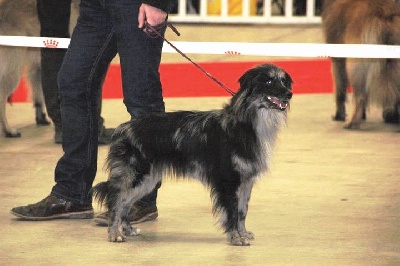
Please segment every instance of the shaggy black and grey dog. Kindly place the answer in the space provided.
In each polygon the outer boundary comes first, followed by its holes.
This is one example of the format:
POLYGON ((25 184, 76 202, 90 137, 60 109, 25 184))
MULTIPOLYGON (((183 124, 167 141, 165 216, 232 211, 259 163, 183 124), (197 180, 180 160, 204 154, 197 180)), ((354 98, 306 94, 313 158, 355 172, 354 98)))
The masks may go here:
POLYGON ((260 174, 268 170, 270 157, 279 129, 286 123, 287 111, 292 94, 291 88, 292 80, 289 74, 274 65, 265 64, 249 70, 239 79, 240 89, 223 109, 203 112, 193 111, 182 111, 159 114, 153 114, 121 124, 114 133, 107 161, 109 172, 109 181, 97 184, 93 189, 94 197, 109 208, 109 226, 108 233, 109 241, 118 242, 126 241, 126 236, 135 235, 139 232, 130 226, 128 215, 132 205, 145 195, 152 191, 165 173, 180 177, 191 177, 197 179, 210 189, 213 202, 213 214, 219 214, 221 224, 227 235, 229 243, 233 245, 248 245, 255 236, 244 227, 252 187, 260 174))

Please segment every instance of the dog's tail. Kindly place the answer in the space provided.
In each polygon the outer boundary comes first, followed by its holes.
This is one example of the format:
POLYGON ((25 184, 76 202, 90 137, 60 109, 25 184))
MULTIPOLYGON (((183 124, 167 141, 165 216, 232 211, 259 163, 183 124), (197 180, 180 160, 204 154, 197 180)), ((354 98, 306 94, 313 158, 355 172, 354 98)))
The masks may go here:
MULTIPOLYGON (((384 107, 392 108, 400 98, 400 60, 387 58, 380 59, 372 60, 368 62, 368 70, 366 82, 366 88, 369 88, 368 96, 371 102, 384 107)), ((386 6, 381 8, 381 15, 372 17, 370 22, 362 38, 364 43, 374 44, 395 45, 400 45, 400 5, 393 2, 392 10, 386 6)))
POLYGON ((105 182, 103 182, 99 183, 91 189, 91 191, 93 194, 94 199, 98 201, 100 205, 102 205, 106 203, 108 199, 109 189, 109 182, 107 181, 105 182))

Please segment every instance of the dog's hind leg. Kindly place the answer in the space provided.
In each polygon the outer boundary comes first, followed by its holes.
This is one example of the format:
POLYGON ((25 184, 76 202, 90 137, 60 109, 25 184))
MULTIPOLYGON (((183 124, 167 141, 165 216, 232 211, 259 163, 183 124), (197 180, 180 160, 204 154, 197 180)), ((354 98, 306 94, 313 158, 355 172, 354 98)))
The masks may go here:
POLYGON ((28 56, 32 58, 27 66, 27 74, 26 72, 28 82, 30 83, 32 96, 32 100, 34 104, 35 112, 35 119, 37 125, 48 125, 51 123, 46 119, 45 108, 45 104, 42 86, 41 80, 41 76, 40 57, 39 51, 35 50, 28 50, 28 56))
POLYGON ((0 120, 1 132, 4 137, 13 138, 21 136, 21 133, 16 129, 12 128, 9 126, 6 114, 6 106, 8 98, 10 97, 18 85, 20 78, 22 74, 23 63, 23 59, 25 55, 24 50, 27 48, 13 47, 0 47, 0 61, 2 62, 0 65, 0 120))
POLYGON ((346 71, 345 60, 347 59, 341 58, 332 58, 332 71, 334 79, 335 87, 336 108, 336 112, 334 116, 333 115, 333 120, 338 121, 345 121, 346 117, 346 109, 345 105, 347 98, 347 94, 346 92, 348 84, 348 79, 346 71))
POLYGON ((125 242, 127 236, 132 236, 140 234, 140 229, 130 226, 129 213, 133 205, 133 204, 151 192, 156 186, 160 179, 150 174, 143 175, 139 174, 134 178, 130 180, 124 177, 120 178, 114 178, 109 181, 113 192, 109 194, 109 198, 107 205, 109 212, 109 220, 108 237, 110 242, 125 242), (128 189, 125 185, 130 186, 128 189))
POLYGON ((117 192, 118 196, 115 204, 108 204, 109 216, 108 239, 111 242, 125 242, 127 236, 139 235, 140 230, 132 227, 129 222, 129 213, 132 206, 135 201, 131 194, 129 190, 127 191, 123 191, 117 192))
MULTIPOLYGON (((110 174, 108 182, 107 205, 109 212, 109 230, 108 228, 109 241, 114 242, 122 242, 126 241, 126 236, 135 235, 139 232, 136 228, 131 227, 129 221, 129 213, 133 204, 152 191, 161 180, 163 174, 157 171, 158 168, 150 164, 138 148, 129 145, 129 140, 123 137, 132 138, 130 134, 115 140, 111 145, 107 161, 110 174)), ((131 132, 128 122, 124 133, 131 132)), ((124 135, 120 132, 121 127, 115 131, 117 135, 119 134, 124 135)))
POLYGON ((367 97, 365 96, 361 96, 363 97, 357 98, 355 100, 355 110, 350 122, 346 124, 344 128, 347 129, 359 129, 362 121, 365 116, 365 112, 367 104, 367 97))
POLYGON ((371 66, 367 62, 359 60, 351 60, 350 58, 347 62, 347 68, 351 76, 350 78, 351 84, 353 88, 353 96, 354 100, 355 108, 353 115, 349 123, 346 124, 344 128, 349 129, 359 129, 362 122, 366 117, 366 110, 368 103, 367 81, 369 70, 371 66))

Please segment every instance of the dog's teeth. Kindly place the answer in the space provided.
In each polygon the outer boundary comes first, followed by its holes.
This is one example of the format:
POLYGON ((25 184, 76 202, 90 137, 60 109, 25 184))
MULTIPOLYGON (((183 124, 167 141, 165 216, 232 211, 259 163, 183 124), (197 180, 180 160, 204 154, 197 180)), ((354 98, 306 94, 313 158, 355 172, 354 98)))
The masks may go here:
POLYGON ((270 100, 273 99, 269 96, 267 97, 269 101, 270 100))

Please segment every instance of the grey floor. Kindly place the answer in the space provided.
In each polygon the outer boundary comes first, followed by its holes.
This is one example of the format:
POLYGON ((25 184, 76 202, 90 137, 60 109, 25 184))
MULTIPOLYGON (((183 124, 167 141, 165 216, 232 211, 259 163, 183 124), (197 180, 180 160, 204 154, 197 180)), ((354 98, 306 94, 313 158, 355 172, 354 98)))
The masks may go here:
MULTIPOLYGON (((8 212, 12 207, 37 202, 48 194, 53 184, 53 173, 55 164, 62 153, 61 147, 52 143, 53 127, 35 127, 31 103, 17 103, 7 109, 10 123, 22 131, 22 139, 0 139, 0 236, 0 265, 7 265, 207 265, 400 265, 400 197, 398 186, 400 179, 400 138, 399 127, 382 123, 380 108, 370 107, 368 118, 360 131, 350 131, 343 129, 343 124, 330 120, 334 110, 333 96, 329 94, 294 95, 289 115, 288 125, 281 133, 274 153, 272 171, 259 181, 254 188, 250 204, 247 225, 255 234, 255 239, 250 247, 235 247, 227 245, 225 238, 211 214, 211 204, 207 190, 194 181, 165 181, 160 191, 158 200, 159 218, 155 221, 138 225, 142 230, 142 235, 120 244, 107 242, 107 228, 95 226, 92 220, 61 220, 42 222, 30 222, 17 220, 8 212)), ((319 27, 232 27, 224 26, 203 28, 198 26, 178 26, 187 40, 302 42, 321 42, 319 27)), ((223 97, 213 98, 169 98, 165 99, 168 110, 194 109, 203 110, 218 108, 229 99, 223 97)), ((105 100, 103 110, 108 127, 115 127, 129 118, 120 100, 105 100)), ((99 170, 95 183, 106 180, 106 174, 102 169, 108 147, 104 146, 99 149, 99 170)), ((223 56, 208 56, 195 55, 195 61, 249 60, 253 58, 227 58, 223 56)), ((174 62, 182 60, 174 55, 166 55, 163 62, 174 62)), ((98 214, 102 210, 95 204, 95 210, 98 214)))

